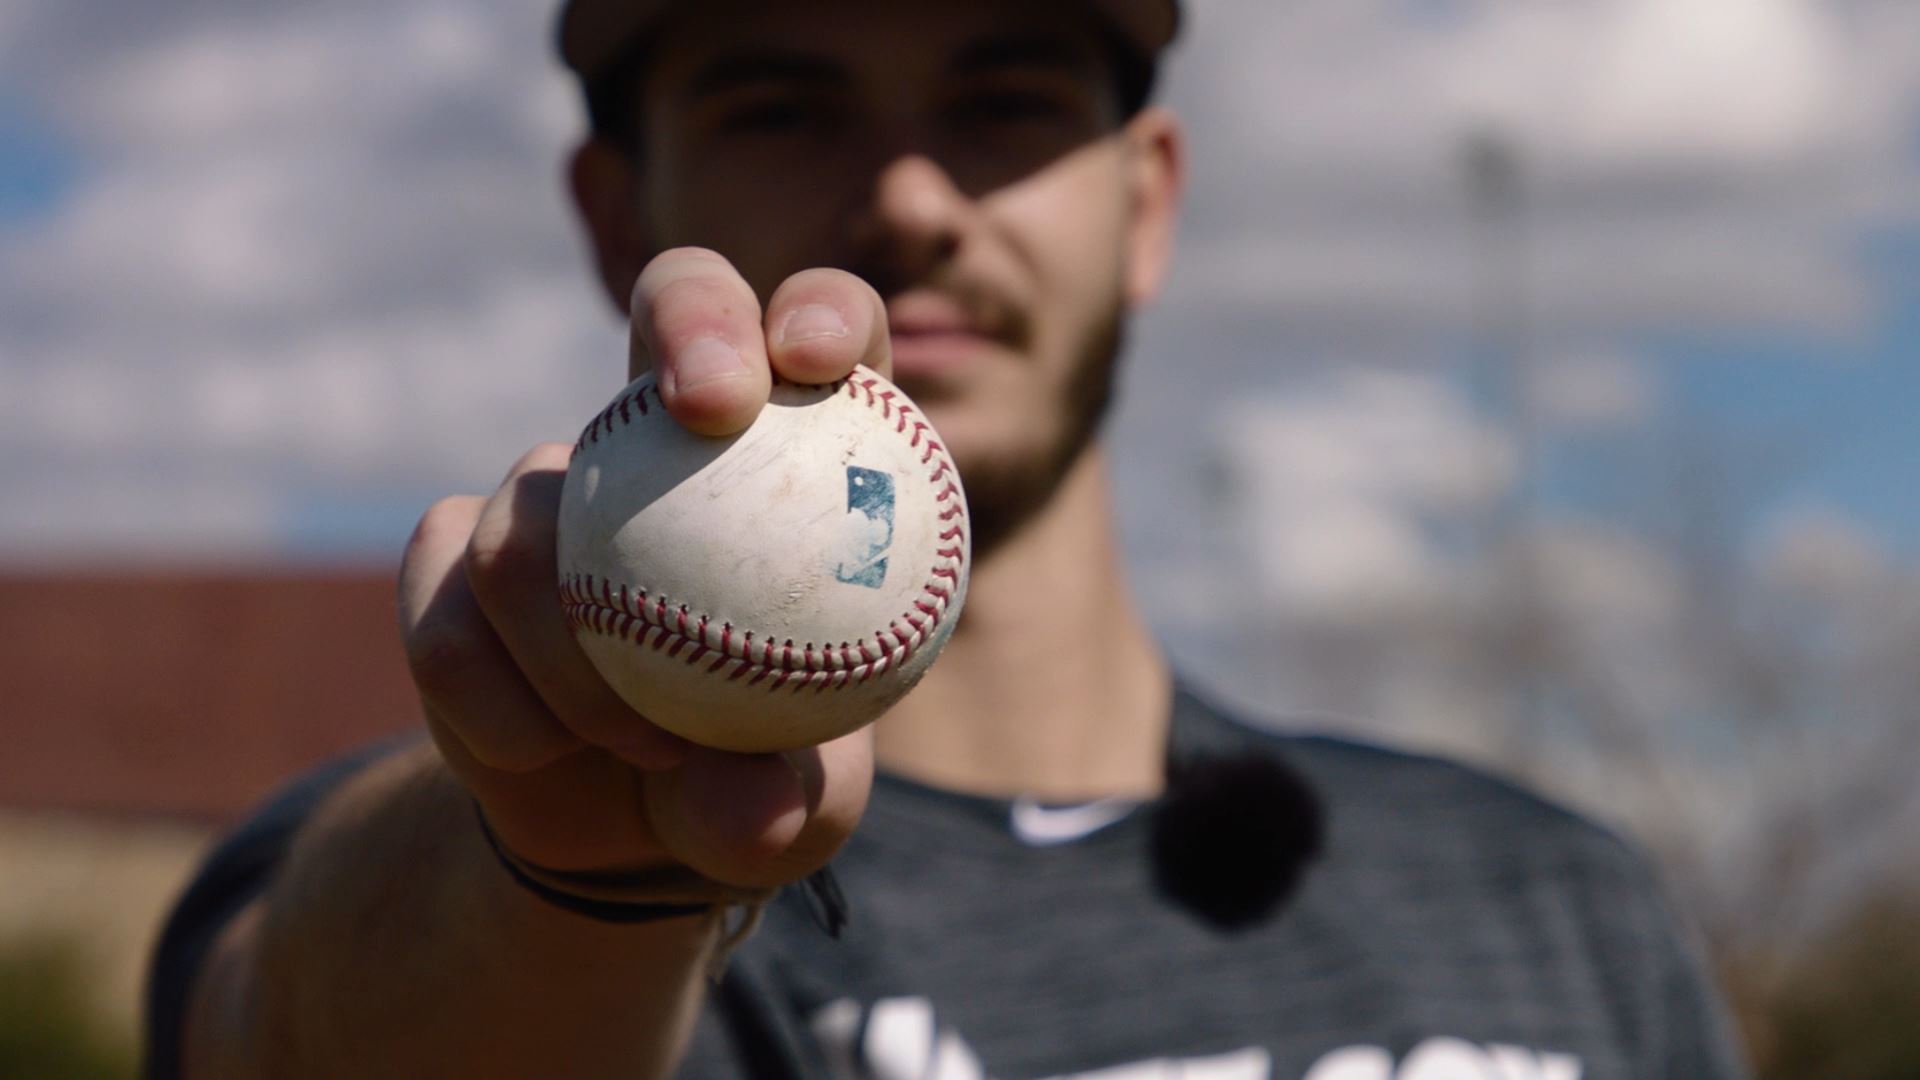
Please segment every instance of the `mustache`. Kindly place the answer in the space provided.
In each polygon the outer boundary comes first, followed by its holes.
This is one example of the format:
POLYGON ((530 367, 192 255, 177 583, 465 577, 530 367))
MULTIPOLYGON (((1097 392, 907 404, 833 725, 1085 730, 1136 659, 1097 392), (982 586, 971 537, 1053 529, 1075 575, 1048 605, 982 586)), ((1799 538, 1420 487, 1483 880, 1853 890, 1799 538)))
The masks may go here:
POLYGON ((844 267, 868 283, 885 302, 910 293, 932 294, 951 303, 962 312, 970 325, 986 336, 1011 344, 1022 344, 1029 340, 1033 320, 1026 307, 1000 288, 971 275, 948 269, 918 274, 906 274, 895 268, 877 264, 844 267))

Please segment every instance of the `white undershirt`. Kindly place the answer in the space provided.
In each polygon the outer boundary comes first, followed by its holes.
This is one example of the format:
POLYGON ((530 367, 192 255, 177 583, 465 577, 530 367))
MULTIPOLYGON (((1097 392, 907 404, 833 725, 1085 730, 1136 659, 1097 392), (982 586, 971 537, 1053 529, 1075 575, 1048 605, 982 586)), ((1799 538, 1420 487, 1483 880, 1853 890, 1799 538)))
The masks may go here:
POLYGON ((1030 846, 1043 847, 1067 843, 1087 837, 1124 819, 1139 805, 1138 800, 1116 796, 1079 804, 1060 806, 1046 805, 1022 795, 1013 801, 1009 815, 1010 829, 1017 838, 1030 846))

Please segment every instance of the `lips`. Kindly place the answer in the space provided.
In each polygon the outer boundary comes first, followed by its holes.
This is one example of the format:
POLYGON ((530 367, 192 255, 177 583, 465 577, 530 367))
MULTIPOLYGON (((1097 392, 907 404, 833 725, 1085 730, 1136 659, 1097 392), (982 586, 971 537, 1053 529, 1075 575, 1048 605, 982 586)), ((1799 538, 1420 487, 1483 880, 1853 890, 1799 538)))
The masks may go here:
POLYGON ((926 376, 947 372, 968 363, 997 342, 997 336, 985 320, 975 316, 950 297, 938 293, 914 292, 894 297, 887 305, 894 369, 898 376, 926 376))

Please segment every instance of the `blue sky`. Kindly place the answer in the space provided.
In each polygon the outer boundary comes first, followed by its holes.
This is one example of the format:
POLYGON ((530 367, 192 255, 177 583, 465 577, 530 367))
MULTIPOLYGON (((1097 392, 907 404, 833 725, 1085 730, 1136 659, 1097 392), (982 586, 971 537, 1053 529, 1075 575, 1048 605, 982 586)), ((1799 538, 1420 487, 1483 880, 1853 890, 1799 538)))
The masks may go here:
POLYGON ((1769 438, 1805 449, 1805 460, 1793 464, 1779 502, 1833 505, 1873 526, 1903 550, 1920 550, 1920 493, 1915 490, 1916 467, 1920 459, 1920 296, 1911 296, 1904 310, 1885 313, 1864 343, 1842 345, 1814 342, 1733 342, 1717 347, 1664 342, 1654 347, 1671 357, 1676 407, 1747 440, 1769 438))
POLYGON ((1873 303, 1858 327, 1842 337, 1784 334, 1747 334, 1734 327, 1719 341, 1650 338, 1648 350, 1668 360, 1676 409, 1747 440, 1772 439, 1804 450, 1804 458, 1792 463, 1779 503, 1830 504, 1872 525, 1903 551, 1920 550, 1920 500, 1915 491, 1916 467, 1920 461, 1920 228, 1889 228, 1860 237, 1861 263, 1873 287, 1873 303))
MULTIPOLYGON (((1920 248, 1893 232, 1868 240, 1881 254, 1869 263, 1876 294, 1868 315, 1843 337, 1725 327, 1712 332, 1635 334, 1629 339, 1661 389, 1666 426, 1683 431, 1742 487, 1739 514, 1747 532, 1760 533, 1778 516, 1812 508, 1831 509, 1858 520, 1903 553, 1920 552, 1920 494, 1915 491, 1916 465, 1920 465, 1920 248)), ((1620 460, 1645 452, 1646 429, 1630 429, 1608 439, 1562 438, 1552 449, 1545 497, 1549 502, 1604 507, 1619 505, 1622 482, 1644 481, 1645 464, 1620 460)))
POLYGON ((0 226, 23 221, 53 212, 62 196, 82 180, 81 167, 72 150, 37 104, 13 87, 0 90, 0 226))

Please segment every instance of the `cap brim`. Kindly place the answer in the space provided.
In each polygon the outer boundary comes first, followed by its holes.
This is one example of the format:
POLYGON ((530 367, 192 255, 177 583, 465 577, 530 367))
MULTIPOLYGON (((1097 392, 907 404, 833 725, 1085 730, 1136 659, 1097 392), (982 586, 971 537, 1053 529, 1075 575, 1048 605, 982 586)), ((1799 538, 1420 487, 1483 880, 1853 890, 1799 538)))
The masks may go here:
MULTIPOLYGON (((556 32, 559 53, 565 65, 583 79, 592 79, 625 54, 649 27, 674 6, 675 0, 567 0, 560 12, 556 32)), ((1125 40, 1135 46, 1143 57, 1153 58, 1176 37, 1181 15, 1177 0, 1082 0, 1111 23, 1125 40)))

